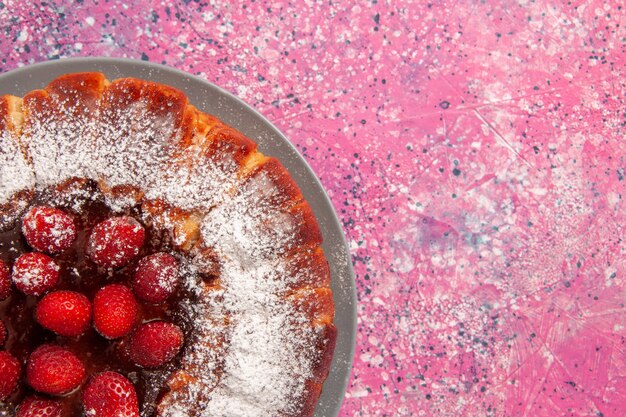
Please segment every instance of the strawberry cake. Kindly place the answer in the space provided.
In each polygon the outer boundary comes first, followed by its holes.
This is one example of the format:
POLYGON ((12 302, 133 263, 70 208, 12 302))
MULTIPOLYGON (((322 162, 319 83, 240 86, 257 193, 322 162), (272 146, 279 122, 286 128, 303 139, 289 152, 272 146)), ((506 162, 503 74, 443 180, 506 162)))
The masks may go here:
POLYGON ((259 152, 255 143, 234 129, 193 107, 182 92, 161 84, 130 78, 108 81, 102 73, 67 74, 22 97, 0 96, 0 416, 179 417, 312 416, 331 362, 336 336, 329 267, 321 247, 322 237, 314 215, 294 181, 280 162, 259 152))

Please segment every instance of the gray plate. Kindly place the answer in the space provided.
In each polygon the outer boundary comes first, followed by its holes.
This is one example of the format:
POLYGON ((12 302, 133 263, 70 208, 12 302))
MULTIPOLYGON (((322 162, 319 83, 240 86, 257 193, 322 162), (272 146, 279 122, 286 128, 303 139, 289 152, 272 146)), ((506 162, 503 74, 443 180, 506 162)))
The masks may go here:
POLYGON ((305 197, 310 204, 322 230, 324 241, 323 247, 330 263, 336 314, 335 322, 338 329, 338 339, 330 374, 324 385, 322 395, 316 409, 315 417, 332 417, 338 415, 350 374, 355 344, 356 322, 356 298, 352 267, 342 229, 334 210, 318 179, 299 153, 283 134, 260 114, 251 107, 229 93, 202 79, 168 67, 142 61, 106 58, 77 58, 46 62, 25 67, 0 75, 0 94, 23 96, 26 92, 43 87, 54 78, 65 73, 91 71, 104 72, 109 79, 132 76, 173 86, 185 92, 193 104, 203 111, 214 115, 239 130, 258 143, 260 150, 268 155, 277 157, 283 163, 300 187, 305 197))

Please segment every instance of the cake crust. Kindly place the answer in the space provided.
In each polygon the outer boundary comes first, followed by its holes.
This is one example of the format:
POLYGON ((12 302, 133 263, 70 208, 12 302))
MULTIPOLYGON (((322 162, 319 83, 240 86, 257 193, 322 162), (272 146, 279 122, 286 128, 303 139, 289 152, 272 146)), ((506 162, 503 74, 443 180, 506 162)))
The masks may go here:
POLYGON ((29 92, 23 98, 0 96, 0 157, 5 165, 0 176, 0 227, 8 227, 18 218, 35 192, 56 187, 61 189, 84 179, 94 180, 114 211, 135 207, 143 213, 146 222, 170 234, 177 247, 203 274, 215 276, 195 289, 202 294, 203 306, 190 306, 202 321, 196 345, 187 347, 181 366, 168 381, 169 390, 157 406, 156 416, 198 415, 203 417, 225 415, 225 396, 240 404, 227 412, 232 415, 312 416, 330 366, 337 336, 329 268, 321 245, 323 237, 314 215, 294 180, 278 160, 260 153, 255 142, 232 127, 192 106, 183 93, 169 86, 133 78, 108 81, 102 73, 64 74, 42 89, 29 92), (245 350, 246 332, 256 320, 266 332, 248 341, 265 348, 259 355, 269 355, 258 372, 270 373, 266 377, 280 378, 273 387, 253 386, 267 381, 237 362, 255 356, 245 350), (276 397, 259 404, 261 393, 254 390, 267 390, 276 397), (282 340, 260 344, 259 339, 276 337, 282 340), (283 363, 270 355, 284 354, 283 363), (287 341, 294 346, 280 346, 287 341))
POLYGON ((34 177, 29 167, 30 162, 24 144, 21 139, 21 135, 23 119, 21 110, 22 106, 22 99, 14 96, 7 95, 0 97, 0 222, 0 232, 12 228, 14 223, 25 209, 33 195, 34 177))

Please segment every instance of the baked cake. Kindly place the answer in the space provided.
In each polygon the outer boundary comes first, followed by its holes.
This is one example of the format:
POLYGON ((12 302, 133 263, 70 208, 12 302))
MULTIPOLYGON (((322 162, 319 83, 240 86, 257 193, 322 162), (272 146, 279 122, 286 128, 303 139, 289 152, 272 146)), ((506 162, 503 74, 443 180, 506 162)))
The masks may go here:
POLYGON ((0 416, 180 417, 263 416, 311 416, 329 371, 336 335, 329 268, 321 246, 322 236, 314 215, 292 178, 280 162, 259 152, 255 143, 233 128, 193 107, 182 92, 164 85, 133 78, 108 81, 102 73, 67 74, 22 97, 3 96, 0 105, 0 416))

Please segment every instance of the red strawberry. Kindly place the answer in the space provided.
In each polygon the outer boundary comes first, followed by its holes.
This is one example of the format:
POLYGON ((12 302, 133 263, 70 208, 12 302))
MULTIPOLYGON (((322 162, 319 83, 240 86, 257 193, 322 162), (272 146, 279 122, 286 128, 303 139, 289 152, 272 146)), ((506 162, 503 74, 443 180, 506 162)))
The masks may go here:
POLYGON ((99 374, 91 378, 83 392, 83 406, 85 411, 85 415, 92 417, 139 417, 139 410, 138 401, 135 389, 131 382, 123 376, 115 372, 108 371, 99 374))
POLYGON ((174 324, 161 321, 156 321, 144 324, 138 328, 136 332, 132 335, 130 343, 130 357, 137 365, 148 368, 152 368, 160 366, 173 359, 179 351, 183 343, 183 333, 179 327, 174 324))
POLYGON ((128 287, 118 284, 111 284, 100 289, 95 296, 93 306, 94 328, 103 336, 110 339, 114 339, 124 336, 130 332, 134 326, 137 317, 138 309, 137 303, 132 292, 128 287))
POLYGON ((98 265, 107 268, 117 268, 125 265, 129 262, 138 254, 140 249, 143 245, 145 237, 145 232, 143 227, 138 221, 131 217, 127 216, 110 218, 96 225, 88 238, 87 253, 91 260, 98 265))
POLYGON ((46 295, 38 303, 35 316, 36 320, 44 327, 62 336, 73 337, 78 336, 85 332, 89 326, 91 319, 91 303, 85 296, 79 293, 71 291, 57 291, 46 295))
POLYGON ((36 396, 30 396, 21 403, 17 410, 16 417, 61 417, 63 413, 63 406, 61 402, 36 396))
POLYGON ((76 238, 76 228, 73 219, 67 214, 61 210, 56 208, 41 206, 37 206, 29 210, 23 219, 22 227, 22 231, 29 245, 38 251, 50 253, 59 253, 69 248, 76 238))
POLYGON ((17 289, 27 295, 31 295, 38 296, 53 288, 57 283, 59 279, 59 268, 52 258, 40 253, 24 253, 14 262, 13 269, 12 279, 17 289))
POLYGON ((178 261, 172 255, 162 252, 146 256, 140 260, 133 278, 133 289, 138 298, 144 301, 152 303, 161 303, 167 300, 176 290, 178 283, 178 261))
POLYGON ((32 353, 27 363, 26 370, 26 380, 31 387, 40 392, 52 395, 62 395, 70 392, 78 387, 83 381, 85 374, 85 368, 81 361, 71 352, 57 345, 46 344, 39 347, 32 353))
POLYGON ((0 351, 0 375, 3 377, 0 377, 0 401, 5 400, 16 388, 21 375, 21 367, 19 361, 9 353, 5 351, 0 351))
POLYGON ((8 267, 4 262, 0 260, 0 301, 7 299, 11 292, 11 276, 10 271, 8 267))
POLYGON ((8 334, 6 327, 3 322, 4 321, 0 320, 0 346, 3 346, 7 338, 8 334))

